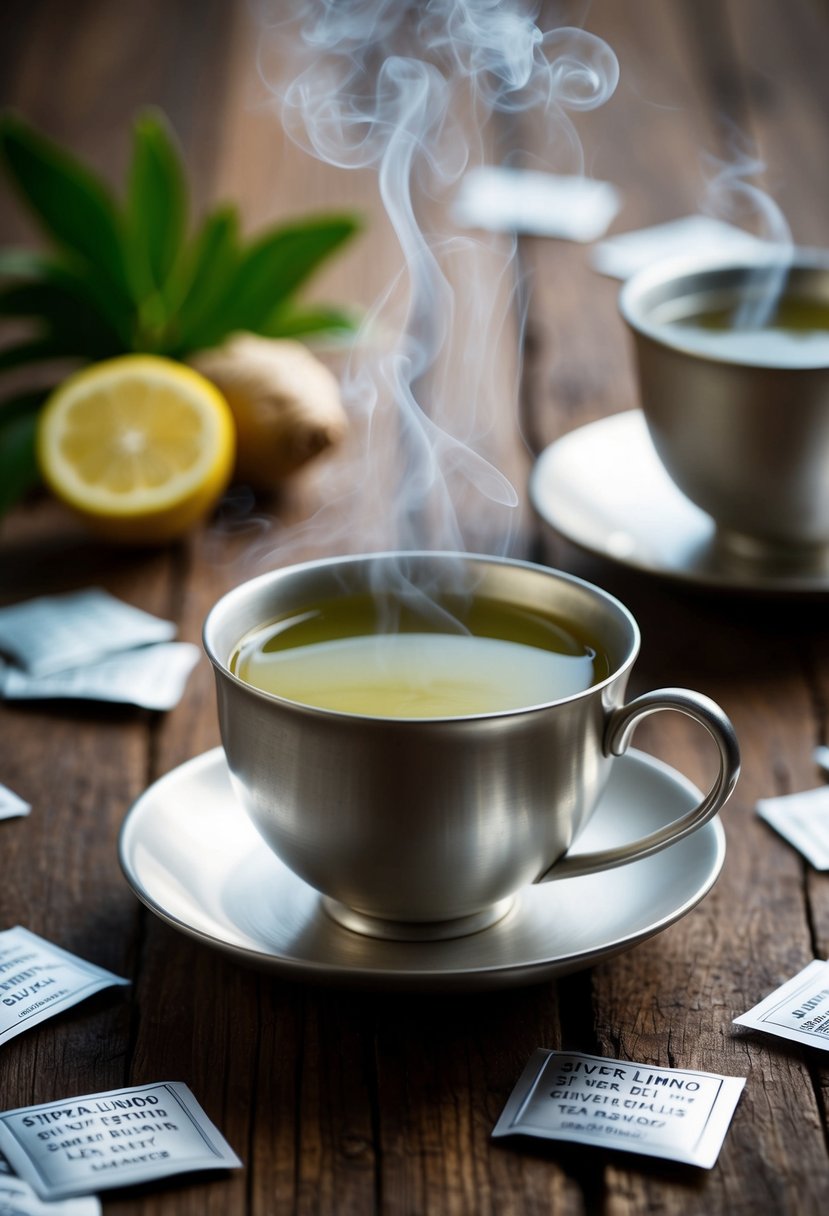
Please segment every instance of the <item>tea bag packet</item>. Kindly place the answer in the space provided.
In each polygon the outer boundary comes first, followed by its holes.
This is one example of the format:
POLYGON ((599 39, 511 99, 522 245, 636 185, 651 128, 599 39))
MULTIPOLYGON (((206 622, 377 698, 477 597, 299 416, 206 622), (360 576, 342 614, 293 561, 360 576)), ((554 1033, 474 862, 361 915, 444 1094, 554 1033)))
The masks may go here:
POLYGON ((620 207, 620 194, 612 184, 579 176, 562 176, 507 167, 482 166, 470 170, 463 179, 453 207, 454 220, 461 226, 561 238, 579 242, 591 241, 604 233, 620 207))
POLYGON ((101 1216, 102 1208, 99 1200, 95 1195, 90 1195, 53 1202, 47 1202, 40 1199, 28 1183, 9 1174, 0 1174, 0 1216, 101 1216))
POLYGON ((38 598, 0 609, 0 650, 31 676, 41 676, 95 662, 105 655, 172 639, 176 631, 175 624, 157 618, 97 588, 63 595, 38 598))
POLYGON ((0 785, 0 820, 10 818, 28 816, 32 806, 7 787, 0 785))
POLYGON ((204 1112, 187 1086, 181 1082, 164 1082, 67 1098, 59 1101, 0 1112, 0 1147, 16 1172, 44 1201, 138 1184, 186 1172, 240 1168, 242 1163, 204 1112))
POLYGON ((127 985, 129 981, 117 976, 62 949, 20 926, 0 932, 0 1047, 12 1038, 105 988, 116 985, 127 985))
POLYGON ((829 870, 829 786, 822 786, 815 789, 784 796, 760 800, 756 804, 758 815, 805 856, 812 866, 820 870, 829 870))
POLYGON ((748 1027, 829 1052, 829 961, 814 960, 791 979, 783 984, 746 1013, 734 1019, 735 1024, 748 1027))
POLYGON ((0 696, 8 700, 59 699, 79 699, 128 704, 153 710, 164 711, 173 708, 181 698, 188 677, 202 654, 192 643, 168 642, 145 646, 112 655, 86 666, 35 676, 8 666, 0 670, 0 696))
POLYGON ((814 749, 814 759, 816 764, 829 776, 829 746, 821 745, 814 749))
POLYGON ((692 253, 704 256, 730 258, 758 256, 765 247, 763 242, 733 225, 702 215, 693 215, 651 227, 615 235, 597 244, 590 254, 593 267, 602 274, 624 280, 646 266, 663 259, 692 253))
POLYGON ((744 1078, 624 1062, 590 1055, 538 1049, 534 1052, 493 1131, 493 1138, 521 1135, 609 1148, 686 1163, 708 1169, 713 1168, 745 1082, 744 1078))
POLYGON ((97 1196, 91 1195, 52 1202, 46 1202, 40 1199, 28 1183, 19 1178, 15 1177, 7 1160, 0 1153, 0 1216, 101 1216, 101 1205, 97 1196))

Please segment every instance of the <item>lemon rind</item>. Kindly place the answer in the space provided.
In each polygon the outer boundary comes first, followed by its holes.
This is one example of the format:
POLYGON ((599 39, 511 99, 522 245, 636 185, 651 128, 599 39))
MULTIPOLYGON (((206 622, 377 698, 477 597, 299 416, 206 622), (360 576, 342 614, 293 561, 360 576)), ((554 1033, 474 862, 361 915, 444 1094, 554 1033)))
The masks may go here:
POLYGON ((65 503, 89 519, 136 522, 146 519, 148 526, 164 525, 164 517, 180 511, 183 517, 199 516, 220 497, 231 477, 235 451, 235 431, 231 412, 223 396, 211 383, 192 369, 159 356, 128 355, 80 370, 61 385, 45 405, 38 430, 37 454, 44 480, 65 503), (77 475, 59 449, 68 428, 62 425, 79 399, 85 397, 93 386, 100 391, 121 386, 129 373, 152 387, 153 382, 168 390, 172 386, 197 409, 201 419, 204 450, 192 464, 159 487, 119 492, 91 485, 77 475))

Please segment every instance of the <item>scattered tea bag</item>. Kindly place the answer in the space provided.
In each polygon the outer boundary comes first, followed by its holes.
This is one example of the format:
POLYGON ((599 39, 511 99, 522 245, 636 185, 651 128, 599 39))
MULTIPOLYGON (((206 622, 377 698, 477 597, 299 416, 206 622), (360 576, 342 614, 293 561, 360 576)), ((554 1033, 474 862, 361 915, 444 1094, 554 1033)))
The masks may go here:
POLYGON ((4 652, 31 676, 41 676, 96 661, 107 654, 159 642, 168 641, 175 636, 176 629, 173 623, 159 619, 97 588, 63 595, 41 597, 0 609, 0 652, 4 652))
POLYGON ((829 961, 813 960, 810 964, 747 1012, 734 1019, 735 1023, 824 1050, 829 1051, 829 961))
POLYGON ((454 219, 462 226, 562 238, 580 242, 591 241, 604 233, 620 207, 620 194, 612 184, 579 176, 560 176, 542 172, 495 166, 482 166, 471 169, 463 178, 453 209, 454 219))
POLYGON ((829 747, 825 745, 816 747, 813 754, 815 763, 829 776, 829 747))
POLYGON ((101 1216, 101 1205, 97 1196, 91 1195, 53 1202, 45 1202, 39 1198, 29 1184, 15 1176, 6 1158, 0 1152, 0 1216, 101 1216))
POLYGON ((681 1162, 709 1169, 714 1166, 746 1079, 673 1068, 659 1068, 584 1054, 539 1049, 534 1052, 493 1131, 493 1137, 522 1135, 615 1149, 681 1162))
POLYGON ((647 228, 618 234, 601 241, 591 252, 591 260, 595 269, 607 276, 624 279, 646 266, 666 258, 690 253, 723 258, 759 255, 765 247, 764 242, 740 229, 725 222, 701 215, 693 215, 647 228))
POLYGON ((792 845, 799 850, 816 869, 829 870, 829 786, 825 785, 811 790, 778 797, 757 800, 757 813, 792 845))
POLYGON ((0 1045, 101 990, 114 985, 126 985, 130 982, 72 954, 19 926, 0 932, 0 1045))
POLYGON ((102 1211, 100 1201, 96 1196, 90 1195, 53 1202, 45 1202, 39 1198, 28 1183, 9 1174, 2 1173, 0 1177, 0 1216, 101 1216, 102 1211))
POLYGON ((9 700, 80 699, 129 704, 153 710, 170 710, 181 699, 187 679, 201 654, 198 647, 190 643, 168 642, 125 651, 89 665, 38 676, 34 676, 11 667, 0 668, 0 696, 9 700))
POLYGON ((179 1082, 165 1082, 79 1096, 0 1113, 0 1147, 15 1170, 43 1199, 51 1200, 137 1184, 185 1172, 240 1168, 242 1163, 206 1115, 187 1086, 179 1082))
MULTIPOLYGON (((31 810, 31 805, 25 801, 7 787, 0 785, 0 820, 10 818, 27 816, 31 810)), ((3 1214, 0 1209, 0 1216, 3 1214)))

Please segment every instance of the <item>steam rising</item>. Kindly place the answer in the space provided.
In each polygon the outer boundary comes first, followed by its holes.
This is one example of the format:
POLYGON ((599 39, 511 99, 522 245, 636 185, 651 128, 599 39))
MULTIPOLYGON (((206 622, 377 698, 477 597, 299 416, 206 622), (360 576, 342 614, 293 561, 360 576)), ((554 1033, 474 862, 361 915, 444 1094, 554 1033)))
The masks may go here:
MULTIPOLYGON (((350 484, 327 494, 359 496, 364 535, 347 537, 350 549, 447 549, 510 552, 517 524, 518 497, 508 478, 486 458, 487 437, 506 411, 513 412, 517 395, 514 239, 457 233, 446 216, 454 189, 467 168, 491 160, 504 124, 510 124, 512 145, 519 120, 533 123, 535 164, 559 172, 583 172, 582 151, 570 115, 602 104, 611 96, 618 78, 617 60, 605 43, 580 29, 565 28, 544 32, 537 25, 538 5, 509 0, 351 0, 313 0, 287 5, 261 0, 260 73, 275 98, 287 135, 314 157, 345 170, 375 168, 381 199, 400 245, 402 268, 370 310, 342 381, 346 405, 366 443, 361 465, 346 470, 350 484), (279 48, 281 64, 274 70, 271 53, 279 48)), ((326 543, 334 543, 331 510, 325 513, 326 543)), ((350 517, 337 496, 336 516, 350 517)))
POLYGON ((741 149, 735 149, 733 157, 728 163, 709 157, 712 174, 707 188, 706 208, 711 214, 738 225, 751 227, 764 243, 746 290, 733 318, 733 325, 738 328, 759 328, 768 324, 773 316, 784 287, 793 258, 794 246, 790 228, 782 212, 773 199, 751 180, 764 172, 765 164, 758 158, 741 149))

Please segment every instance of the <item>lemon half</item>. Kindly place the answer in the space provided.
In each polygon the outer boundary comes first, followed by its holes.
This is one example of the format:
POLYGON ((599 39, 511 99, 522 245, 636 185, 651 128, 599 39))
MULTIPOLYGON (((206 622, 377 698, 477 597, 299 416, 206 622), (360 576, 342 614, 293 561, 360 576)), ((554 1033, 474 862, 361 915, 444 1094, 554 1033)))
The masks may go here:
POLYGON ((88 367, 68 378, 49 398, 38 421, 37 454, 42 476, 55 495, 81 515, 98 533, 111 540, 139 543, 155 543, 179 537, 213 508, 230 480, 235 456, 235 426, 231 412, 221 393, 199 373, 170 359, 147 355, 125 355, 88 367))

